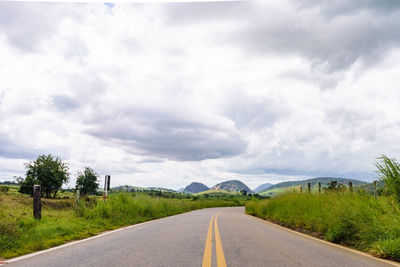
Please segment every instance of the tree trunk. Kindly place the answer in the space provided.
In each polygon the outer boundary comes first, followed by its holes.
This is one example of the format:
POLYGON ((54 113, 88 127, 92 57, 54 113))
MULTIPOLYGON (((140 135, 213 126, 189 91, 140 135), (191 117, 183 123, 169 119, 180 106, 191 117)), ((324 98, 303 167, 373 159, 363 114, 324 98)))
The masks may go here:
POLYGON ((53 197, 55 200, 58 190, 58 189, 55 189, 55 193, 54 193, 53 197))

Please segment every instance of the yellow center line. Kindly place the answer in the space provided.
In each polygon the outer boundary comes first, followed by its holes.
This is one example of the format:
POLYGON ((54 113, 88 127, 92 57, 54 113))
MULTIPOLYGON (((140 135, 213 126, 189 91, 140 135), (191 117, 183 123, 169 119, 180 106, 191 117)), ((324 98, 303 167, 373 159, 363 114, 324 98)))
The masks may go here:
POLYGON ((204 253, 202 267, 211 267, 212 259, 212 229, 213 221, 215 217, 215 214, 211 219, 209 225, 208 232, 206 240, 205 248, 204 253))
POLYGON ((220 267, 227 267, 226 262, 223 250, 221 239, 218 226, 218 218, 219 214, 215 217, 214 226, 215 236, 216 248, 217 266, 220 267))
POLYGON ((206 241, 203 259, 202 267, 211 267, 212 265, 212 248, 213 226, 214 223, 215 242, 216 244, 216 249, 217 267, 227 267, 226 262, 223 250, 222 245, 220 234, 218 226, 218 221, 217 219, 221 212, 220 212, 215 215, 213 215, 210 221, 206 241))

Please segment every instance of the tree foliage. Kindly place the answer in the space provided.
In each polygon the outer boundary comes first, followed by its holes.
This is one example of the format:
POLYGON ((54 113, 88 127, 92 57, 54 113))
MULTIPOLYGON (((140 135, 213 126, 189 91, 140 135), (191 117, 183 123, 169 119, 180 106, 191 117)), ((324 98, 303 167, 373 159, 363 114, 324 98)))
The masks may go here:
POLYGON ((326 191, 337 192, 342 192, 346 191, 346 186, 341 183, 339 183, 336 181, 330 181, 332 182, 328 183, 328 187, 323 189, 326 191))
POLYGON ((387 156, 383 155, 377 159, 381 161, 379 162, 378 160, 375 164, 378 169, 379 176, 381 180, 383 180, 385 184, 391 192, 395 195, 396 199, 400 202, 400 165, 396 159, 394 158, 388 158, 387 156))
POLYGON ((20 182, 20 192, 27 193, 32 195, 33 191, 33 185, 37 184, 41 185, 42 197, 50 198, 53 192, 53 198, 55 198, 59 189, 64 183, 68 182, 69 176, 69 169, 68 164, 64 162, 58 157, 56 157, 50 154, 46 155, 41 155, 34 161, 29 162, 25 163, 26 173, 26 178, 20 182))
POLYGON ((95 193, 99 186, 98 177, 98 176, 92 168, 86 167, 85 168, 83 172, 78 172, 76 184, 76 190, 80 190, 81 195, 87 195, 91 193, 95 193))

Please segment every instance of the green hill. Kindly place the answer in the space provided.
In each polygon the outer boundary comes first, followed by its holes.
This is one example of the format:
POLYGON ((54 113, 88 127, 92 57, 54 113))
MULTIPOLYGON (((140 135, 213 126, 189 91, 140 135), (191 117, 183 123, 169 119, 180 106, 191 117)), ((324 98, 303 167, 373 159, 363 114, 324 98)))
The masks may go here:
POLYGON ((209 190, 209 188, 205 185, 201 183, 196 182, 192 182, 192 183, 184 188, 183 192, 192 193, 197 193, 209 190))
POLYGON ((268 183, 264 183, 266 184, 262 184, 255 188, 254 191, 256 193, 262 192, 267 190, 266 189, 272 186, 274 184, 268 183))
POLYGON ((275 196, 287 192, 287 191, 300 190, 301 186, 305 191, 310 182, 312 191, 318 191, 318 183, 320 182, 322 188, 328 187, 328 184, 333 181, 344 184, 348 186, 349 182, 353 182, 353 186, 365 185, 368 183, 366 182, 354 179, 339 178, 329 177, 319 177, 310 179, 298 181, 288 181, 284 182, 271 186, 265 190, 259 193, 262 195, 269 196, 275 196))
POLYGON ((243 190, 246 190, 247 193, 253 193, 253 191, 246 185, 242 182, 238 180, 229 180, 231 181, 227 181, 217 184, 210 189, 213 190, 219 190, 234 191, 239 192, 243 190))

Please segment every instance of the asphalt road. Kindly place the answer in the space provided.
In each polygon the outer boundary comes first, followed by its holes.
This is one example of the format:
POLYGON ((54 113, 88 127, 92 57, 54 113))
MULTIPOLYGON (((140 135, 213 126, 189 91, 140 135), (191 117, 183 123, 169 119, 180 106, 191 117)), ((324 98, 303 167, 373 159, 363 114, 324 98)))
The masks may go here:
POLYGON ((253 217, 245 215, 243 206, 233 208, 216 208, 200 210, 153 221, 128 228, 60 248, 51 250, 41 254, 8 262, 7 267, 22 266, 86 266, 216 266, 336 266, 393 266, 391 264, 291 232, 282 228, 253 217))

